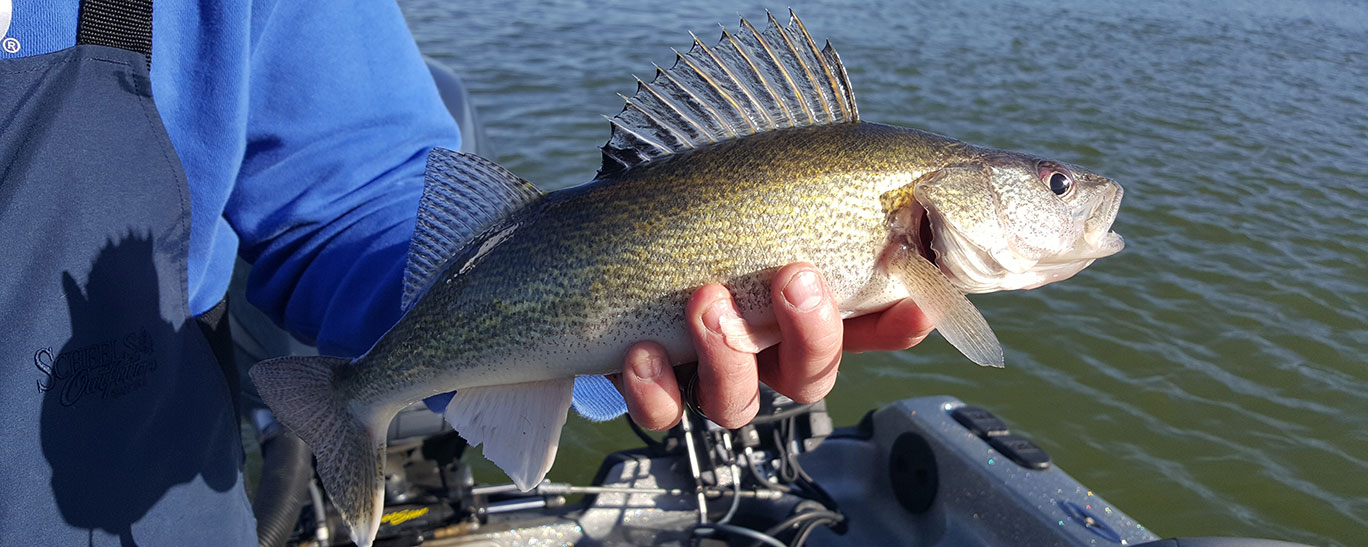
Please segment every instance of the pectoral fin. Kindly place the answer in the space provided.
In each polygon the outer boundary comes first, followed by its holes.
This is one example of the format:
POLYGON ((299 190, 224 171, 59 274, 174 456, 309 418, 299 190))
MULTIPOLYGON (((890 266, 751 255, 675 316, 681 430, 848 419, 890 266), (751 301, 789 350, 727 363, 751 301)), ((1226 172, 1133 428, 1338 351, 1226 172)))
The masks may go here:
POLYGON ((553 462, 557 451, 560 434, 570 408, 574 384, 573 377, 555 380, 460 389, 453 397, 443 414, 446 419, 472 446, 484 443, 483 455, 504 470, 521 490, 527 491, 540 484, 553 462))
POLYGON ((944 275, 936 266, 911 249, 904 248, 899 250, 888 265, 890 274, 902 282, 913 300, 947 341, 978 365, 1002 367, 1004 363, 1003 351, 996 337, 982 316, 972 304, 944 275))

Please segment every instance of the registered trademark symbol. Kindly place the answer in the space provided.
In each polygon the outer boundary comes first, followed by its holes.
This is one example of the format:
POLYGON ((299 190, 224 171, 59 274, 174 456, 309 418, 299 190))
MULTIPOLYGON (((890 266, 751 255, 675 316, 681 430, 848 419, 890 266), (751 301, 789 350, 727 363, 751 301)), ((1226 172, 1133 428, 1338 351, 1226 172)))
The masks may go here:
POLYGON ((11 54, 16 53, 20 50, 21 44, 16 38, 10 37, 6 37, 0 44, 4 51, 11 54))

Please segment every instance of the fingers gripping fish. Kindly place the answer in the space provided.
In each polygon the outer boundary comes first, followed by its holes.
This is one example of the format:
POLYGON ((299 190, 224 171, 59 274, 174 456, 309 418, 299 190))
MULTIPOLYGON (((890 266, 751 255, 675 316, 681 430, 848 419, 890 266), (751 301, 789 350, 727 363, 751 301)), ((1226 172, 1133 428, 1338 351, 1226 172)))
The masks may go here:
POLYGON ((782 25, 771 16, 764 31, 743 20, 737 33, 725 31, 715 47, 699 42, 648 83, 641 80, 621 113, 610 119, 612 132, 594 181, 547 194, 488 160, 441 149, 432 151, 405 279, 404 316, 367 354, 354 360, 291 356, 255 365, 251 376, 280 421, 312 446, 325 487, 363 547, 373 542, 381 513, 386 429, 397 410, 425 397, 456 390, 444 417, 526 491, 540 483, 552 463, 576 377, 616 372, 627 347, 638 340, 660 340, 677 364, 696 359, 682 311, 693 290, 720 281, 732 291, 746 324, 748 343, 760 348, 779 341, 769 301, 769 278, 783 265, 806 260, 820 269, 846 318, 875 312, 912 297, 946 339, 977 364, 1002 367, 1002 348, 965 294, 1029 288, 1068 278, 1093 261, 1121 250, 1122 238, 1109 231, 1122 197, 1120 185, 1080 168, 1012 152, 977 147, 927 132, 862 122, 841 60, 829 44, 819 50, 797 17, 782 25))

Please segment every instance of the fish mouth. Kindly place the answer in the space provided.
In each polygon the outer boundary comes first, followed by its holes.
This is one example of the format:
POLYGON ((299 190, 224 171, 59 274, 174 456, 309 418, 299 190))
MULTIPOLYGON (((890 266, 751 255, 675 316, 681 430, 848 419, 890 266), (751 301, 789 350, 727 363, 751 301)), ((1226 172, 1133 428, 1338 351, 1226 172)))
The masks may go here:
POLYGON ((1124 247, 1124 238, 1112 230, 1097 234, 1089 234, 1079 240, 1073 249, 1066 252, 1040 259, 1039 264, 1044 265, 1053 265, 1070 264, 1085 260, 1090 261, 1111 256, 1121 251, 1124 247))
POLYGON ((1070 278, 1097 259, 1116 254, 1124 248, 1124 241, 1120 235, 1109 230, 1109 224, 1094 226, 1100 230, 1087 232, 1075 241, 1073 247, 1063 252, 1039 257, 1024 256, 1009 245, 996 251, 978 245, 969 237, 931 208, 921 208, 917 221, 914 241, 919 254, 931 262, 956 286, 968 294, 1029 289, 1070 278))
POLYGON ((1086 217, 1081 222, 1082 234, 1070 250, 1050 256, 1044 257, 1039 261, 1043 265, 1054 266, 1085 261, 1090 261, 1110 256, 1120 252, 1125 246, 1124 239, 1118 234, 1111 230, 1118 212, 1123 192, 1121 186, 1113 184, 1107 192, 1093 199, 1083 210, 1087 212, 1086 217))
POLYGON ((1086 194, 1077 196, 1060 207, 1050 202, 1026 211, 1008 208, 1002 202, 1005 196, 990 187, 996 197, 969 203, 961 202, 965 190, 945 189, 936 182, 921 183, 916 189, 916 206, 905 205, 895 219, 905 245, 933 264, 957 288, 969 294, 1033 288, 1069 278, 1098 259, 1115 254, 1124 248, 1123 238, 1110 230, 1120 206, 1122 188, 1113 182, 1104 179, 1085 187, 1086 194))

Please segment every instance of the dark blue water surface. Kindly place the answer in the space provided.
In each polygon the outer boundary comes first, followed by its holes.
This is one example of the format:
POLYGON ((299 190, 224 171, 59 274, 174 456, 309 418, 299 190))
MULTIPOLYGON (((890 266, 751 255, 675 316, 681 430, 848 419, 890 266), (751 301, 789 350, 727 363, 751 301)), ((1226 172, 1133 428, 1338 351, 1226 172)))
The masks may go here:
MULTIPOLYGON (((789 0, 816 39, 831 39, 849 69, 863 119, 927 129, 979 144, 1026 151, 1084 165, 1122 183, 1127 193, 1116 228, 1129 247, 1066 282, 1032 291, 974 297, 1006 348, 1007 369, 976 368, 936 336, 907 352, 848 356, 830 403, 838 423, 851 424, 872 406, 912 396, 946 394, 992 409, 1047 449, 1064 469, 1162 536, 1243 534, 1319 544, 1363 544, 1368 533, 1368 235, 1368 7, 1347 1, 1185 3, 1166 1, 809 2, 789 0)), ((688 49, 690 29, 709 42, 719 35, 718 21, 736 29, 737 12, 760 23, 768 6, 715 0, 647 6, 621 1, 483 3, 405 0, 402 4, 423 50, 457 69, 471 89, 501 163, 544 188, 566 187, 592 178, 609 125, 598 114, 615 114, 634 89, 632 74, 650 78, 653 63, 670 66, 673 48, 688 49)), ((604 453, 635 444, 623 426, 571 420, 552 479, 587 482, 604 453)))

